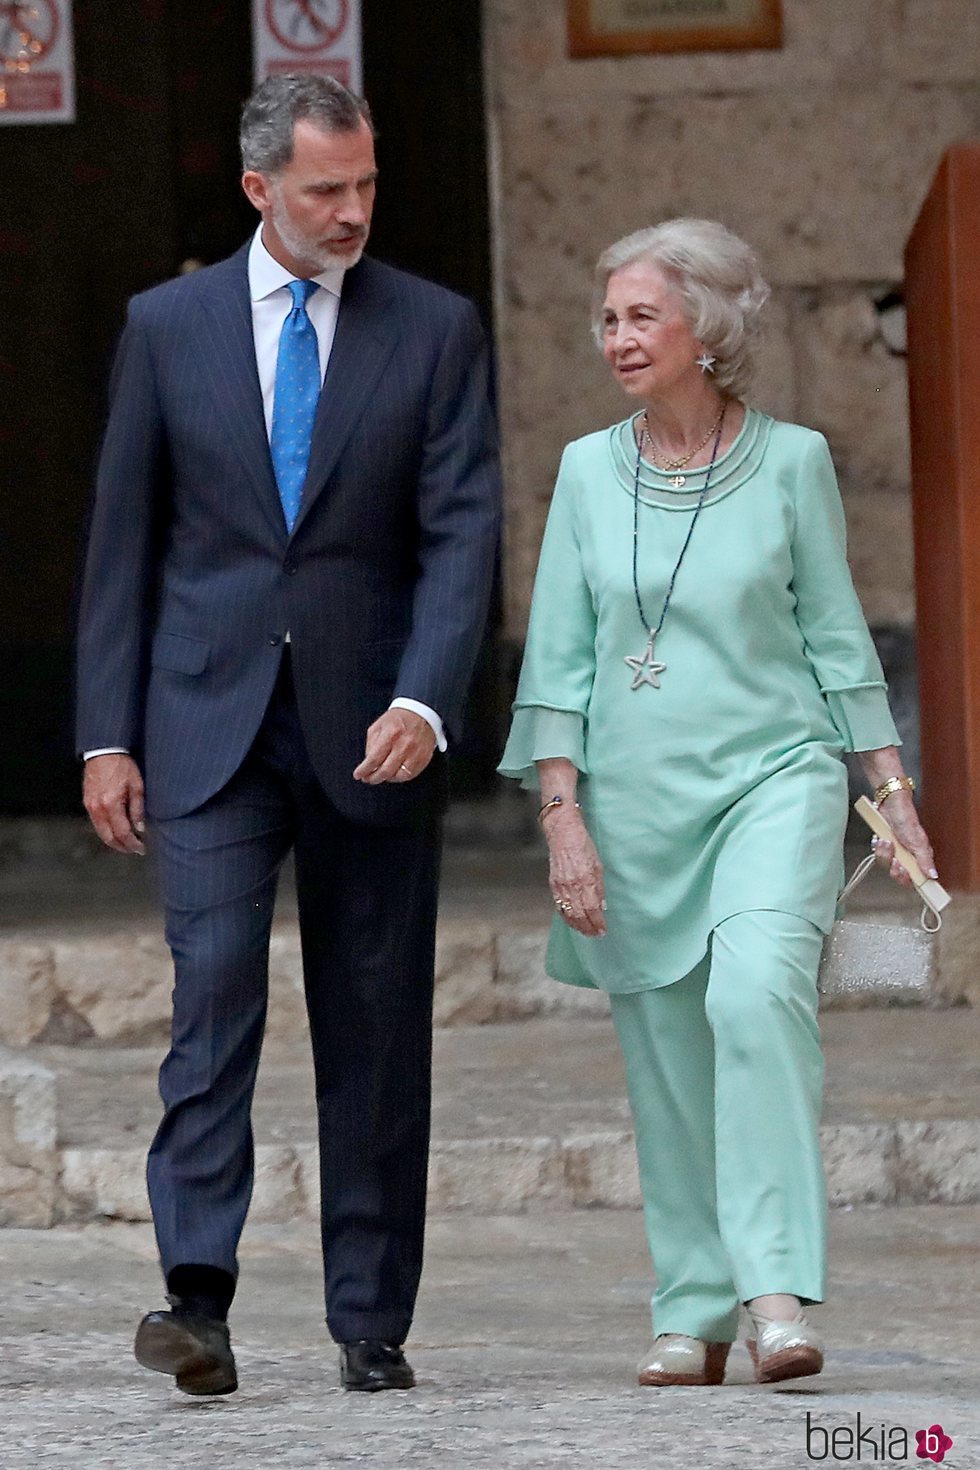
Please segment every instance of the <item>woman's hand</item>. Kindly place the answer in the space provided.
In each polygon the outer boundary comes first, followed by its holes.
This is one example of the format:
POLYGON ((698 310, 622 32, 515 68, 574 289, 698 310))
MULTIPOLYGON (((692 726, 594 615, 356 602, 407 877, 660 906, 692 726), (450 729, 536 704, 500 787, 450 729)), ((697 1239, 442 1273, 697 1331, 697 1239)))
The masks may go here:
POLYGON ((549 885, 558 910, 570 927, 588 937, 600 937, 606 934, 603 869, 595 847, 578 810, 570 806, 561 806, 546 813, 542 823, 548 843, 550 862, 549 885))
MULTIPOLYGON (((897 792, 888 796, 881 804, 881 813, 889 824, 899 842, 913 854, 927 877, 938 878, 931 844, 921 824, 911 796, 905 792, 897 792)), ((894 857, 894 844, 875 837, 873 844, 876 860, 879 866, 902 886, 911 888, 912 882, 905 870, 894 857)))
MULTIPOLYGON (((932 878, 938 878, 930 842, 919 820, 910 792, 905 789, 886 794, 880 805, 881 814, 891 827, 898 841, 913 854, 925 874, 932 878)), ((889 746, 857 753, 872 791, 893 778, 906 779, 897 747, 889 746)), ((914 886, 903 867, 894 859, 894 845, 875 837, 872 845, 878 865, 904 887, 914 886)))

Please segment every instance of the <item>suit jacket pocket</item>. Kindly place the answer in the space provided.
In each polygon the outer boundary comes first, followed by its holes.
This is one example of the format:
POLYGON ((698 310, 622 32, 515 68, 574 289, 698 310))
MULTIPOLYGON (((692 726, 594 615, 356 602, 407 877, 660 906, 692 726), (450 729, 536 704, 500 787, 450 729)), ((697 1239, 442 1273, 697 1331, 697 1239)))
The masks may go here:
POLYGON ((207 665, 211 650, 211 643, 195 638, 161 631, 154 635, 151 650, 151 663, 153 667, 190 675, 201 674, 207 665))

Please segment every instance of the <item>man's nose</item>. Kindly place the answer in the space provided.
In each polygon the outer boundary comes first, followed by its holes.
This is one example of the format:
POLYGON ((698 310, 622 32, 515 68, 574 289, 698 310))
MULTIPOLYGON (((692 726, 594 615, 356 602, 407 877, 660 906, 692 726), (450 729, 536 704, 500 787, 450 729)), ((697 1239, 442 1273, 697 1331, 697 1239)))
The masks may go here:
POLYGON ((343 201, 339 214, 341 221, 353 225, 362 225, 366 222, 367 216, 364 203, 359 192, 355 187, 346 192, 343 201))

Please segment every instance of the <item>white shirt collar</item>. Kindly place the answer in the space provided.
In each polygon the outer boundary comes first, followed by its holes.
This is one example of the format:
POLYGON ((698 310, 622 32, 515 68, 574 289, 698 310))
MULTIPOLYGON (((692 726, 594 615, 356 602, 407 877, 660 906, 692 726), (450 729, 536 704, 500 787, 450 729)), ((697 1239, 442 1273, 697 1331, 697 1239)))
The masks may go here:
MULTIPOLYGON (((250 296, 253 302, 263 299, 297 279, 269 253, 261 238, 262 227, 261 222, 254 235, 249 249, 248 262, 248 277, 250 296)), ((340 298, 346 267, 337 266, 311 277, 323 289, 340 298)))

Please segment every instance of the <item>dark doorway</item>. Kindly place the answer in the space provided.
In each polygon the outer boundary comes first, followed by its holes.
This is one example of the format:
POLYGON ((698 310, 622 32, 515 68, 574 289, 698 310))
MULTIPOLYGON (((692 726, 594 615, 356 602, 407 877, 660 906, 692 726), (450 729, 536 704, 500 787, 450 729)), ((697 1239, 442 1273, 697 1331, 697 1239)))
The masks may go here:
MULTIPOLYGON (((75 8, 78 120, 74 125, 0 126, 0 813, 22 815, 78 812, 79 773, 72 749, 70 683, 74 598, 109 365, 129 295, 179 272, 186 262, 212 263, 244 241, 255 219, 238 189, 237 117, 251 84, 249 9, 238 0, 212 0, 204 7, 181 0, 89 0, 75 8)), ((365 84, 380 128, 379 157, 384 177, 372 248, 376 254, 472 295, 489 321, 490 280, 479 0, 456 0, 449 24, 410 0, 364 0, 365 84)), ((457 763, 457 786, 473 792, 489 786, 495 737, 488 657, 478 685, 472 728, 457 763)))

